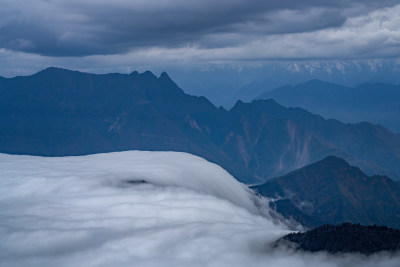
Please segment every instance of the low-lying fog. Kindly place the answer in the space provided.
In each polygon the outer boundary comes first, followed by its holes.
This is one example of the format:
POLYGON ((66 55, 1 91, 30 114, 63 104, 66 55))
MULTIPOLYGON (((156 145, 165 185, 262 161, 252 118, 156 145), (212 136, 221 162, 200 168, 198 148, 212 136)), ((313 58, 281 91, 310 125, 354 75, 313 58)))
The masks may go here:
POLYGON ((49 158, 0 154, 0 266, 291 266, 400 266, 400 258, 383 254, 371 257, 300 253, 284 249, 271 249, 270 244, 279 237, 289 232, 288 227, 281 223, 274 223, 265 206, 246 186, 238 182, 219 166, 189 154, 173 152, 149 152, 132 151, 75 157, 49 158))

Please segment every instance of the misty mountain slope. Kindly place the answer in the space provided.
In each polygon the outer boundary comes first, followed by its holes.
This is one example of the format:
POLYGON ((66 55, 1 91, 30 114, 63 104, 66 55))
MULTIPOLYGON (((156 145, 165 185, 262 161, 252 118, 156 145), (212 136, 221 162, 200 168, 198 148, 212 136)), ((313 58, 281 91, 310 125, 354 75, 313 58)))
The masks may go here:
POLYGON ((309 226, 316 226, 324 224, 339 224, 345 222, 359 223, 367 225, 375 224, 388 226, 400 229, 400 188, 398 184, 386 176, 367 176, 358 168, 350 165, 342 159, 330 156, 322 160, 292 172, 284 176, 272 179, 261 185, 252 187, 261 195, 271 197, 279 197, 289 200, 298 209, 295 210, 279 199, 276 205, 286 217, 298 218, 302 223, 309 226), (303 213, 305 217, 299 216, 299 212, 303 213), (291 210, 281 205, 287 205, 291 210))
POLYGON ((396 132, 400 132, 400 86, 380 83, 376 83, 362 84, 356 87, 352 88, 325 82, 318 80, 312 80, 305 83, 298 84, 294 86, 284 86, 264 93, 257 97, 257 99, 267 99, 271 98, 286 106, 298 106, 321 115, 328 118, 332 118, 347 122, 353 122, 368 121, 380 124, 396 132))
POLYGON ((136 72, 128 75, 116 74, 96 75, 53 68, 49 68, 34 75, 0 80, 0 152, 48 156, 76 155, 127 150, 156 150, 189 152, 207 159, 223 167, 241 181, 248 183, 258 183, 272 177, 282 175, 333 154, 343 157, 350 162, 360 167, 369 174, 387 174, 394 178, 399 177, 400 169, 400 135, 393 134, 385 128, 367 123, 357 124, 344 124, 334 120, 326 120, 319 116, 298 108, 286 108, 271 100, 256 101, 246 104, 240 101, 229 111, 214 106, 206 98, 187 95, 164 73, 158 78, 150 72, 140 74, 136 72))
POLYGON ((400 158, 400 140, 397 135, 380 126, 367 123, 353 124, 344 124, 335 120, 325 120, 320 116, 312 114, 300 108, 286 108, 271 100, 266 100, 249 103, 238 102, 229 113, 235 117, 238 131, 235 138, 227 139, 234 143, 223 146, 224 150, 229 149, 231 155, 236 154, 246 166, 254 166, 257 175, 264 177, 272 173, 284 175, 286 170, 293 170, 333 154, 344 158, 351 163, 361 167, 365 171, 370 174, 380 173, 390 175, 397 178, 400 169, 396 163, 400 158))

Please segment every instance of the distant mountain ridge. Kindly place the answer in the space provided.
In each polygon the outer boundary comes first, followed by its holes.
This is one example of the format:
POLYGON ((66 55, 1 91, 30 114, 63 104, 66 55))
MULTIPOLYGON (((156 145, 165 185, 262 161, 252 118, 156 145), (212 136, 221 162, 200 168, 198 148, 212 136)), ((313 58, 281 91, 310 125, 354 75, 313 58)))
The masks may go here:
POLYGON ((229 67, 217 64, 210 66, 195 67, 182 69, 170 67, 167 71, 170 75, 185 92, 195 95, 207 97, 213 103, 218 106, 222 105, 226 108, 231 108, 239 99, 245 102, 249 102, 261 94, 272 89, 287 85, 294 85, 306 82, 313 79, 317 79, 346 86, 353 87, 365 83, 373 83, 400 84, 400 64, 398 60, 392 59, 386 60, 321 60, 277 61, 260 63, 247 65, 245 64, 234 67, 229 67))
POLYGON ((285 106, 294 107, 301 107, 328 118, 332 118, 347 122, 356 122, 367 121, 380 124, 400 134, 400 85, 395 85, 379 83, 365 83, 353 88, 339 85, 318 80, 310 80, 310 81, 292 86, 284 86, 264 93, 257 97, 257 99, 273 99, 285 106))
POLYGON ((400 185, 386 176, 367 176, 357 167, 352 166, 342 159, 334 156, 329 156, 324 159, 283 176, 272 179, 261 185, 253 187, 259 194, 278 199, 272 206, 285 217, 294 219, 309 227, 315 227, 324 224, 337 224, 348 222, 369 225, 375 224, 388 226, 400 229, 400 185))
POLYGON ((353 124, 346 124, 333 120, 326 120, 319 116, 298 108, 286 108, 271 100, 259 100, 248 103, 238 102, 229 112, 223 108, 217 108, 205 98, 187 95, 164 72, 158 78, 150 72, 125 74, 112 74, 98 75, 55 68, 49 68, 34 75, 0 80, 0 152, 4 153, 55 156, 77 155, 127 150, 167 150, 188 152, 205 158, 220 165, 240 180, 247 183, 258 183, 272 177, 281 175, 332 154, 340 156, 371 174, 378 173, 386 174, 392 177, 400 177, 400 136, 380 126, 367 123, 353 124))

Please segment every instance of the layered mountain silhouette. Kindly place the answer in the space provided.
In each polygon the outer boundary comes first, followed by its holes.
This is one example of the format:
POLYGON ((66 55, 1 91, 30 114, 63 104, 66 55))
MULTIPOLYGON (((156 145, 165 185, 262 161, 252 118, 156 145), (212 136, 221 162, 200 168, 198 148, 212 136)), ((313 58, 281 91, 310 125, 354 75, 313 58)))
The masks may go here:
POLYGON ((253 187, 259 194, 277 199, 270 205, 287 218, 292 218, 309 227, 319 226, 325 224, 339 224, 345 222, 358 223, 366 225, 379 224, 400 229, 400 186, 391 179, 385 176, 367 176, 357 167, 352 166, 342 159, 334 156, 329 156, 322 160, 292 172, 284 176, 272 179, 261 185, 253 187))
POLYGON ((33 75, 0 80, 0 152, 6 153, 51 156, 63 156, 127 150, 168 150, 188 152, 205 158, 220 165, 240 180, 247 183, 256 183, 283 174, 330 155, 337 155, 360 167, 369 174, 378 173, 399 177, 400 171, 400 135, 393 133, 381 126, 368 123, 345 124, 335 120, 328 120, 299 108, 286 108, 271 100, 259 100, 248 103, 239 102, 229 111, 214 106, 206 98, 187 95, 163 72, 159 78, 150 72, 125 74, 113 74, 97 75, 55 68, 49 68, 33 75))
POLYGON ((235 68, 229 68, 218 66, 210 66, 206 68, 185 68, 185 69, 169 67, 168 72, 181 87, 186 92, 194 95, 205 96, 213 103, 218 106, 222 105, 227 108, 232 108, 238 99, 248 102, 265 92, 272 89, 287 85, 294 85, 316 79, 352 87, 368 82, 373 83, 381 82, 392 84, 400 84, 400 63, 395 60, 384 60, 379 62, 372 60, 358 60, 353 62, 333 60, 323 61, 319 60, 307 61, 302 60, 295 62, 265 62, 257 66, 242 66, 235 68))
POLYGON ((284 86, 262 94, 256 99, 273 99, 285 106, 294 107, 301 107, 328 118, 332 118, 347 122, 355 122, 368 121, 380 124, 390 129, 395 132, 400 133, 400 86, 380 83, 375 83, 363 84, 353 88, 339 85, 318 80, 313 80, 293 86, 284 86))

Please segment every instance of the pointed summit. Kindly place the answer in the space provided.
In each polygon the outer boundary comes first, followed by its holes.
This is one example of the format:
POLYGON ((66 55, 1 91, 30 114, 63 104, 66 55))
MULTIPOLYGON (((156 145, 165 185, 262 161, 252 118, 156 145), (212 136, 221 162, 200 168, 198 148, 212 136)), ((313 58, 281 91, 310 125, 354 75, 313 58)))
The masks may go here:
POLYGON ((149 79, 157 79, 157 77, 150 71, 145 71, 144 73, 140 74, 141 77, 149 79))
POLYGON ((169 76, 166 72, 162 72, 159 78, 160 81, 162 82, 171 84, 176 85, 175 83, 169 76))
POLYGON ((168 74, 164 71, 165 72, 162 72, 159 78, 160 79, 167 79, 171 80, 171 79, 168 74))
POLYGON ((131 76, 135 76, 135 77, 139 76, 139 75, 138 71, 132 71, 134 72, 130 73, 131 76))

